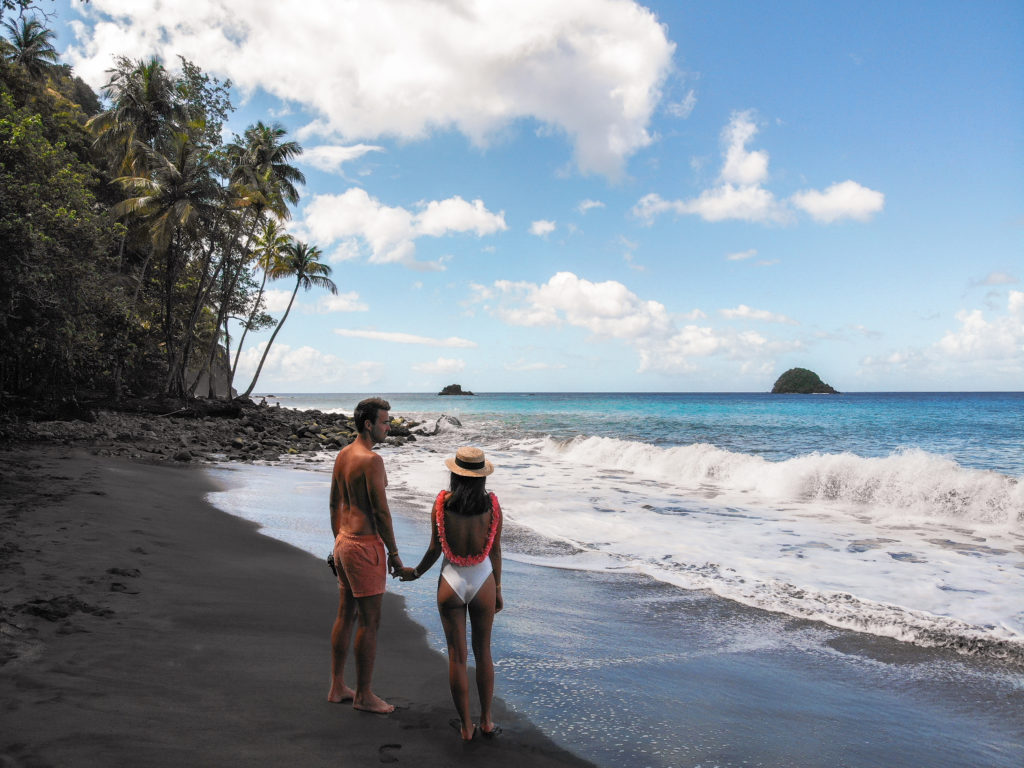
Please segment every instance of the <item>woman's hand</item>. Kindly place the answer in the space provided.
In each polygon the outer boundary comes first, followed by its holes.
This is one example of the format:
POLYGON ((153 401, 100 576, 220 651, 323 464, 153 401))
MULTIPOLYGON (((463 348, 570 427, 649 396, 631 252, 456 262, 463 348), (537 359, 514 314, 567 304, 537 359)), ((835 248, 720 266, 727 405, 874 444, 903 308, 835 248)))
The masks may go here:
POLYGON ((503 602, 502 591, 500 585, 496 589, 495 609, 495 613, 500 612, 503 608, 503 602))
POLYGON ((413 581, 420 577, 415 568, 407 567, 403 567, 397 574, 402 582, 413 581))

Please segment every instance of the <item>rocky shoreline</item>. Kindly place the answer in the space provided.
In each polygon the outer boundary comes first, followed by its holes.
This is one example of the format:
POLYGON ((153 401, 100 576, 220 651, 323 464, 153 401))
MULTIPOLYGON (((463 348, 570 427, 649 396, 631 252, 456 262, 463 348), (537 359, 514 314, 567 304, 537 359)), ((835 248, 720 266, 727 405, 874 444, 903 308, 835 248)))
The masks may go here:
MULTIPOLYGON (((184 405, 175 401, 139 401, 114 408, 80 409, 73 418, 58 420, 22 420, 9 416, 0 421, 0 446, 37 443, 61 444, 82 447, 98 456, 119 456, 140 460, 186 462, 277 461, 284 457, 305 455, 307 461, 314 461, 312 455, 325 451, 336 451, 353 440, 356 433, 350 416, 316 410, 293 410, 248 402, 216 403, 193 401, 184 405)), ((437 432, 437 424, 393 417, 387 445, 400 445, 437 432)))

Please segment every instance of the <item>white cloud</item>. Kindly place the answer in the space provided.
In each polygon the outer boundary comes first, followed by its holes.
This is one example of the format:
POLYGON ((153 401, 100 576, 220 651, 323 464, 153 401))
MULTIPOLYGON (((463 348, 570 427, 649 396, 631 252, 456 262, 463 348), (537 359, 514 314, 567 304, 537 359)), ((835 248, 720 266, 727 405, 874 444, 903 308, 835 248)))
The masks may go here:
POLYGON ((694 90, 690 89, 684 98, 678 102, 671 102, 666 105, 666 111, 674 117, 682 119, 687 119, 691 114, 696 105, 697 101, 696 95, 694 90))
POLYGON ((667 200, 656 193, 648 193, 635 204, 632 213, 649 226, 660 214, 696 215, 710 222, 737 220, 761 223, 786 223, 792 220, 794 207, 807 213, 818 222, 831 223, 848 217, 865 222, 884 207, 884 195, 852 181, 835 184, 823 191, 809 190, 796 193, 788 201, 781 201, 765 185, 769 178, 769 154, 763 150, 752 151, 747 147, 759 131, 751 111, 734 112, 721 135, 724 146, 722 167, 716 184, 690 199, 667 200))
POLYGON ((554 221, 544 220, 539 220, 532 222, 529 230, 532 235, 543 237, 553 232, 556 228, 556 224, 554 221))
POLYGON ((458 196, 439 201, 420 202, 417 213, 398 206, 386 206, 361 188, 353 187, 339 195, 315 195, 305 209, 303 220, 298 226, 314 240, 327 246, 341 240, 339 251, 342 256, 350 255, 357 241, 363 241, 369 246, 371 263, 401 263, 412 268, 437 270, 443 268, 439 262, 427 263, 415 260, 415 240, 423 236, 438 237, 453 233, 471 233, 480 237, 507 229, 502 212, 496 214, 488 211, 480 199, 469 202, 458 196))
POLYGON ((300 162, 306 163, 320 170, 333 173, 338 173, 344 163, 357 159, 370 152, 377 152, 384 151, 382 147, 364 144, 358 144, 349 146, 329 145, 321 145, 305 148, 304 153, 299 157, 300 162))
POLYGON ((412 369, 418 372, 436 375, 445 375, 461 373, 465 368, 465 362, 460 359, 454 359, 439 357, 434 361, 421 363, 412 365, 412 369))
POLYGON ((737 308, 720 310, 721 315, 729 319, 748 319, 769 322, 796 325, 797 322, 785 315, 762 310, 754 309, 741 303, 737 308))
POLYGON ((162 0, 97 0, 76 7, 89 24, 73 24, 77 40, 65 57, 94 88, 103 85, 116 54, 139 58, 156 54, 171 64, 179 53, 214 75, 228 77, 247 94, 259 90, 297 104, 318 117, 310 130, 350 140, 392 136, 415 141, 437 130, 456 129, 479 145, 522 118, 532 118, 573 142, 576 166, 583 172, 619 176, 628 157, 652 141, 647 127, 670 69, 675 46, 653 12, 629 0, 517 0, 468 0, 464 2, 350 0, 341 14, 335 0, 305 0, 301 3, 283 3, 278 0, 220 0, 200 4, 162 0))
POLYGON ((960 327, 947 331, 936 343, 924 348, 913 348, 864 357, 861 362, 862 370, 869 375, 886 374, 896 370, 918 377, 925 375, 943 380, 960 387, 970 387, 982 380, 1001 382, 1000 386, 1017 390, 1024 377, 1024 291, 1009 291, 1005 312, 987 316, 980 310, 961 310, 954 315, 960 327))
POLYGON ((724 162, 720 177, 721 182, 743 186, 758 185, 767 179, 769 157, 768 153, 762 150, 752 152, 747 150, 746 145, 757 133, 758 129, 752 118, 752 112, 734 113, 728 126, 723 130, 722 137, 727 146, 724 155, 724 162))
POLYGON ((438 339, 400 332, 386 332, 366 330, 339 329, 332 331, 338 335, 349 338, 359 338, 390 343, 397 343, 440 347, 473 348, 478 346, 476 342, 457 337, 449 337, 445 339, 438 339))
POLYGON ((606 204, 601 201, 589 199, 583 199, 576 208, 580 214, 585 214, 590 210, 596 208, 604 208, 606 204))
MULTIPOLYGON (((271 348, 257 384, 257 391, 266 391, 292 385, 300 385, 305 391, 336 391, 349 387, 357 391, 371 386, 380 380, 384 371, 384 365, 376 362, 348 362, 334 355, 325 353, 309 346, 295 348, 277 341, 271 348)), ((243 350, 236 375, 236 385, 247 386, 258 365, 267 344, 265 340, 258 345, 243 350)))
POLYGON ((585 329, 596 337, 627 341, 639 356, 639 370, 675 373, 692 370, 696 359, 717 355, 760 364, 779 351, 798 347, 800 343, 773 341, 755 332, 738 332, 729 328, 720 330, 695 324, 706 317, 699 309, 685 315, 672 316, 660 302, 642 299, 621 283, 614 281, 595 283, 568 272, 560 272, 541 285, 526 282, 496 281, 492 287, 475 286, 472 300, 481 303, 485 309, 511 325, 543 327, 566 325, 585 329), (680 328, 676 323, 676 319, 689 321, 680 328))
POLYGON ((320 298, 317 303, 315 310, 318 313, 349 312, 353 312, 368 311, 369 306, 360 300, 358 292, 350 292, 336 295, 327 295, 320 298))
POLYGON ((999 271, 995 271, 990 273, 982 280, 974 282, 972 285, 977 286, 994 286, 1015 284, 1019 282, 1018 278, 1008 273, 999 271))
POLYGON ((986 319, 981 310, 962 310, 955 316, 960 325, 957 330, 947 332, 936 346, 941 353, 955 359, 976 361, 1013 360, 1024 362, 1024 292, 1010 290, 1007 305, 1007 314, 991 320, 986 319))
POLYGON ((817 221, 824 223, 831 223, 848 217, 860 221, 867 221, 884 208, 884 194, 867 188, 851 180, 842 182, 834 184, 823 191, 810 190, 794 194, 791 199, 796 207, 806 212, 817 221))
POLYGON ((539 362, 528 362, 521 359, 513 363, 508 363, 504 365, 505 370, 516 372, 532 372, 548 370, 560 370, 568 367, 564 364, 555 364, 539 362))
POLYGON ((273 313, 284 312, 287 307, 292 296, 293 291, 289 290, 282 290, 272 289, 265 291, 263 297, 265 304, 266 312, 273 313))
POLYGON ((750 249, 745 251, 733 253, 726 256, 726 259, 730 261, 738 261, 750 259, 757 255, 757 249, 750 249))

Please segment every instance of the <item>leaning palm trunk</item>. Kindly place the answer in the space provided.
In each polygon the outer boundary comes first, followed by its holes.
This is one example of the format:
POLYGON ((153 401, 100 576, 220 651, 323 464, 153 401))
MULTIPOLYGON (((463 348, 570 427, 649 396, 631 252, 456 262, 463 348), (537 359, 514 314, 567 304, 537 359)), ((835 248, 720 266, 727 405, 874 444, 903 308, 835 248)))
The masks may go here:
POLYGON ((270 349, 277 335, 287 318, 301 283, 301 276, 297 281, 285 313, 277 325, 263 352, 260 362, 250 384, 241 397, 248 397, 254 389, 268 355, 270 349))
MULTIPOLYGON (((207 357, 207 364, 210 374, 209 379, 212 392, 213 374, 213 368, 217 352, 220 326, 227 323, 227 314, 231 297, 245 268, 255 228, 255 220, 254 225, 250 230, 247 240, 243 248, 237 267, 229 277, 225 272, 225 285, 218 310, 218 314, 207 357)), ((201 375, 201 370, 192 384, 192 390, 196 386, 201 375)), ((229 386, 225 399, 231 399, 229 386)), ((224 350, 228 352, 227 345, 224 350)))

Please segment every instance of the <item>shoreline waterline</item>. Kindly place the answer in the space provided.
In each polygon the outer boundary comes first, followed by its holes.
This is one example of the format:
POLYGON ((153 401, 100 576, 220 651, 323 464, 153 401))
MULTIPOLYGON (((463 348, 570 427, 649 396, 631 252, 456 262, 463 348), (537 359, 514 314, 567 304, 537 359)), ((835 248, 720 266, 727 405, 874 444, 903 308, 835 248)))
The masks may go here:
MULTIPOLYGON (((513 540, 507 548, 506 609, 494 627, 499 696, 562 746, 601 765, 730 765, 758 759, 765 765, 976 765, 1011 766, 1024 740, 1024 728, 1014 722, 1024 700, 1024 675, 991 660, 917 646, 749 608, 699 590, 683 590, 638 574, 557 569, 524 561, 513 540), (800 730, 810 717, 835 731, 800 730), (925 748, 912 736, 913 732, 933 734, 925 748)), ((326 501, 330 475, 306 466, 234 466, 204 471, 229 476, 236 496, 212 494, 211 503, 236 515, 243 506, 250 520, 261 517, 263 531, 320 555, 328 540, 326 501)), ((426 544, 428 500, 419 499, 403 485, 391 497, 402 554, 413 560, 426 544)), ((440 652, 444 648, 433 600, 435 573, 408 586, 389 581, 388 589, 404 596, 407 612, 426 629, 429 644, 440 652)))

